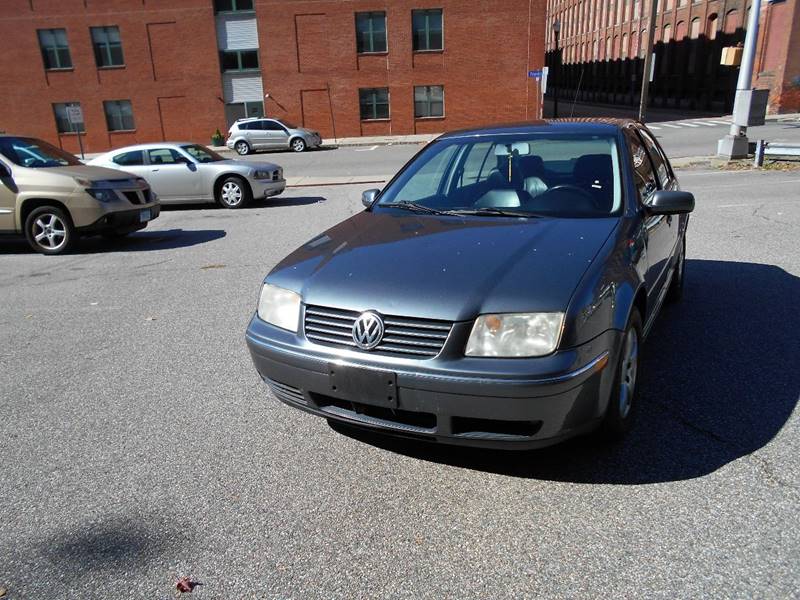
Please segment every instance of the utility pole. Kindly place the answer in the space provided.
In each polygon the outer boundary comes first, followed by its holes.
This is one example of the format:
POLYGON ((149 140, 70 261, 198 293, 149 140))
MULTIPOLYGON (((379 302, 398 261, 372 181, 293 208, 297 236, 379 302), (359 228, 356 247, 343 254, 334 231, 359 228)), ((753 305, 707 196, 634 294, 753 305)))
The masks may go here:
POLYGON ((644 61, 642 82, 638 120, 643 123, 645 122, 646 111, 648 99, 650 79, 650 75, 652 68, 653 52, 655 41, 655 32, 658 4, 657 0, 652 0, 651 5, 651 12, 648 27, 648 37, 644 61))
POLYGON ((553 75, 554 105, 554 118, 558 118, 558 95, 559 91, 558 87, 559 83, 559 74, 561 63, 559 44, 559 36, 561 27, 560 22, 557 18, 553 24, 553 28, 555 44, 555 62, 553 75))
POLYGON ((753 92, 752 87, 752 76, 758 36, 761 0, 753 0, 748 21, 745 41, 738 79, 733 113, 734 117, 729 134, 718 141, 718 155, 730 159, 748 157, 749 143, 746 134, 753 92))

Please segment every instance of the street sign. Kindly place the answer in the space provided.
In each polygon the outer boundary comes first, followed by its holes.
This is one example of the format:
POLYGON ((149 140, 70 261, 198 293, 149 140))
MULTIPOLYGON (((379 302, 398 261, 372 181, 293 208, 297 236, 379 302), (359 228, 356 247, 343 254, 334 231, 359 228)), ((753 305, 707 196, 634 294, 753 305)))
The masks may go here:
POLYGON ((71 124, 79 124, 83 123, 83 119, 82 110, 80 106, 67 106, 66 111, 68 119, 71 124))
POLYGON ((528 72, 528 77, 531 78, 540 79, 542 76, 542 70, 532 70, 528 72))
POLYGON ((651 61, 649 77, 649 82, 653 83, 655 72, 656 54, 657 53, 653 52, 651 57, 651 61))

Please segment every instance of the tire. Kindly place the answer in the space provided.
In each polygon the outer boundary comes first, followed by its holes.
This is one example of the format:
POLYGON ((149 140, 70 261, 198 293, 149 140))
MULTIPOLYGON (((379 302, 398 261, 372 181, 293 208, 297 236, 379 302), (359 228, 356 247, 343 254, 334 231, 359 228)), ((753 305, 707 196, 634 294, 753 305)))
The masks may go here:
POLYGON ((666 297, 667 302, 671 303, 675 303, 682 300, 685 274, 685 253, 686 244, 685 242, 685 237, 681 242, 681 246, 678 257, 675 270, 666 297))
POLYGON ((234 146, 235 151, 240 155, 244 156, 251 153, 252 149, 250 145, 245 141, 241 140, 236 142, 234 146))
POLYGON ((642 332, 642 322, 638 309, 634 308, 631 314, 623 336, 614 380, 608 405, 600 430, 601 436, 608 440, 617 440, 624 436, 631 428, 638 410, 638 386, 637 388, 642 332))
POLYGON ((244 180, 238 177, 231 176, 224 179, 220 184, 217 191, 217 201, 222 207, 230 209, 238 209, 247 205, 251 199, 251 192, 249 187, 244 180))
POLYGON ((301 138, 293 138, 290 142, 290 149, 295 152, 302 152, 306 150, 307 146, 306 142, 301 138))
POLYGON ((25 233, 27 241, 34 250, 42 254, 51 255, 63 254, 69 251, 73 245, 77 235, 69 215, 62 209, 52 206, 43 206, 35 209, 27 216, 25 223, 25 233))

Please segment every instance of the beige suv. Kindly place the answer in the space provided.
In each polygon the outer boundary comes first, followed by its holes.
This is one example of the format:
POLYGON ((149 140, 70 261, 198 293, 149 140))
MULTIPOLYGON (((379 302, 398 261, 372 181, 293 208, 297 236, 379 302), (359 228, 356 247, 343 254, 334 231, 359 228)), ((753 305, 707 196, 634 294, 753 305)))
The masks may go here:
POLYGON ((69 250, 79 236, 100 235, 111 238, 119 237, 143 228, 160 214, 160 205, 144 179, 115 170, 85 165, 72 155, 43 141, 33 138, 2 135, 0 139, 0 233, 24 235, 33 249, 44 254, 60 254, 69 250))

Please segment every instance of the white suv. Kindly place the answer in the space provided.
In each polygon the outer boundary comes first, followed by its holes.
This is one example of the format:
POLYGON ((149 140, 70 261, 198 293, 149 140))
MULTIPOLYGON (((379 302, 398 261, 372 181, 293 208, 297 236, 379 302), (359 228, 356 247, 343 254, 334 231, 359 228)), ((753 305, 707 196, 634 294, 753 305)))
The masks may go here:
POLYGON ((320 146, 322 142, 319 132, 296 126, 288 122, 275 119, 263 118, 238 119, 230 129, 226 146, 234 150, 242 156, 256 150, 269 149, 290 149, 296 152, 301 152, 307 149, 320 146))

